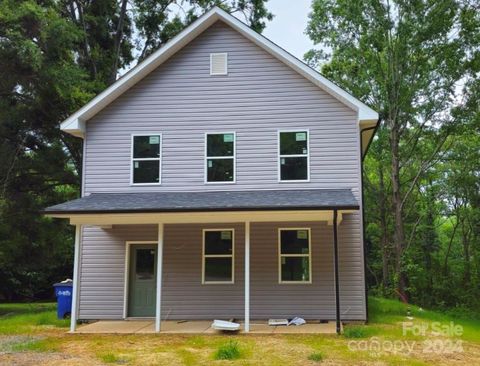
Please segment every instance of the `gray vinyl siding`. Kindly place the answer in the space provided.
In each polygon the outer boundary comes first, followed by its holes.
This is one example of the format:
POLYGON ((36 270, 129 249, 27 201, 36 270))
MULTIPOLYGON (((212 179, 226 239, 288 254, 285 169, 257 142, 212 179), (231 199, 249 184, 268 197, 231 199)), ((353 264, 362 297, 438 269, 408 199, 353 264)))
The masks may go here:
POLYGON ((85 193, 100 192, 178 191, 251 189, 352 188, 358 194, 359 176, 358 124, 355 112, 220 21, 207 30, 164 64, 146 77, 87 123, 85 182, 85 193), (278 129, 310 129, 310 149, 311 181, 307 183, 278 183, 277 133, 278 129), (130 186, 131 133, 162 132, 162 184, 150 186, 130 186), (204 152, 205 132, 236 131, 236 184, 204 184, 204 152), (213 52, 228 52, 228 76, 211 76, 209 72, 209 55, 213 52))
POLYGON ((96 227, 84 227, 82 234, 82 242, 80 268, 79 316, 79 319, 119 319, 123 318, 124 298, 126 241, 158 241, 158 225, 119 225, 111 229, 103 229, 96 227))
POLYGON ((220 224, 218 225, 167 225, 165 231, 163 296, 162 307, 162 319, 211 319, 215 318, 224 319, 243 317, 244 311, 244 235, 243 224, 220 224), (234 256, 234 284, 202 284, 202 232, 203 228, 231 228, 235 229, 234 256))
MULTIPOLYGON (((335 319, 335 304, 333 258, 333 227, 324 222, 313 222, 297 223, 253 223, 251 231, 252 235, 251 244, 251 318, 266 319, 274 317, 279 318, 290 318, 294 316, 299 316, 308 319, 335 319), (311 228, 312 284, 280 284, 278 278, 278 228, 288 228, 286 227, 311 228)), ((359 254, 354 241, 347 239, 358 234, 348 218, 339 227, 339 241, 342 248, 339 257, 341 308, 342 320, 365 320, 363 276, 359 274, 358 270, 361 265, 356 263, 359 254)))
MULTIPOLYGON (((223 23, 218 22, 112 103, 86 124, 83 194, 98 192, 210 191, 226 190, 350 188, 360 202, 360 168, 358 123, 356 113, 223 23), (278 129, 309 129, 310 149, 310 182, 278 183, 278 129), (234 131, 236 135, 236 184, 204 184, 204 153, 205 133, 234 131), (131 152, 131 135, 138 133, 162 133, 162 185, 130 186, 131 152), (209 76, 209 54, 215 52, 228 52, 228 76, 209 76)), ((276 250, 277 244, 275 225, 252 223, 252 241, 251 310, 252 318, 302 315, 307 318, 334 318, 334 306, 331 228, 324 223, 313 223, 313 285, 279 285, 276 250)), ((166 229, 163 310, 162 317, 179 318, 243 317, 243 228, 239 226, 236 235, 236 280, 234 285, 201 285, 200 261, 201 241, 197 236, 201 227, 197 225, 185 227, 168 225, 166 229)), ((91 227, 85 228, 82 242, 80 288, 80 319, 120 319, 123 315, 126 240, 157 240, 156 226, 118 226, 110 230, 91 227)), ((347 319, 365 319, 362 235, 359 213, 345 216, 340 228, 340 271, 342 311, 347 319)))
MULTIPOLYGON (((335 309, 333 265, 332 227, 323 222, 290 223, 251 223, 251 319, 300 316, 308 319, 335 319, 335 309), (300 227, 311 228, 312 249, 312 284, 278 284, 278 229, 282 227, 300 227)), ((162 319, 214 319, 244 318, 244 223, 213 225, 165 225, 162 295, 162 319), (235 265, 234 284, 202 284, 202 232, 203 228, 231 228, 235 229, 234 257, 235 265)), ((83 252, 81 267, 82 273, 80 287, 80 319, 119 319, 123 318, 126 241, 157 240, 157 229, 156 225, 121 225, 107 230, 90 227, 84 230, 83 252)), ((343 320, 364 320, 362 263, 351 259, 361 254, 349 238, 358 234, 350 218, 346 216, 339 228, 340 252, 339 265, 340 269, 341 311, 343 320)))

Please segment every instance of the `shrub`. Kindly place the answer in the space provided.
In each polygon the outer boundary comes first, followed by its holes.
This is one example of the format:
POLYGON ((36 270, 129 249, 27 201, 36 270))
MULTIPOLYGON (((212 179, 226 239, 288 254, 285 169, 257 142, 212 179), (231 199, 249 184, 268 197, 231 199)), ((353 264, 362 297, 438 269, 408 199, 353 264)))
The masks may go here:
POLYGON ((217 360, 230 360, 239 359, 241 356, 241 352, 237 341, 230 341, 229 342, 225 344, 220 346, 218 350, 216 352, 214 358, 217 360))

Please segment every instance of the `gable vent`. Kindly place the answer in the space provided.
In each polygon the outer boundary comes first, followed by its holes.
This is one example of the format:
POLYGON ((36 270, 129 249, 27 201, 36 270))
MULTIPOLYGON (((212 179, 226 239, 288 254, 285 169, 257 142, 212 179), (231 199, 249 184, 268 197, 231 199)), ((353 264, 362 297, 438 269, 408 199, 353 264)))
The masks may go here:
POLYGON ((214 53, 210 54, 210 74, 213 75, 227 75, 227 53, 214 53))

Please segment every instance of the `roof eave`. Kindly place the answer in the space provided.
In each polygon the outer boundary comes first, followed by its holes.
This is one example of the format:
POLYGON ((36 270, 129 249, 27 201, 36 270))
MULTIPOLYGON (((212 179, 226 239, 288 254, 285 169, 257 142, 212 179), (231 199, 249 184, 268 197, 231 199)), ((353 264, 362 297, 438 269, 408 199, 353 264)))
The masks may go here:
POLYGON ((85 131, 86 127, 84 121, 78 118, 72 120, 67 124, 65 124, 67 121, 61 124, 60 129, 61 127, 61 130, 72 135, 83 139, 85 135, 85 131))
POLYGON ((293 206, 271 207, 229 207, 207 208, 189 208, 181 209, 183 208, 165 210, 151 209, 144 209, 138 210, 134 209, 126 210, 125 209, 119 210, 78 210, 54 211, 44 210, 42 213, 47 216, 54 217, 58 215, 64 216, 65 215, 81 215, 104 214, 127 214, 160 213, 175 213, 182 212, 186 213, 191 212, 233 212, 256 211, 300 211, 315 210, 322 211, 345 210, 359 210, 359 205, 339 205, 337 206, 293 206))

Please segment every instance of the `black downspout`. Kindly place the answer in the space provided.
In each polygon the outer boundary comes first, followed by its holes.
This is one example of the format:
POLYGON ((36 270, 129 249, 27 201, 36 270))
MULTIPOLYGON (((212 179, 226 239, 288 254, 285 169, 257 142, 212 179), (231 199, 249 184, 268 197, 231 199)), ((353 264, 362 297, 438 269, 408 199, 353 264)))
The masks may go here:
POLYGON ((363 162, 366 155, 376 133, 376 132, 380 125, 380 119, 375 126, 370 127, 360 130, 360 145, 361 167, 361 173, 362 187, 361 194, 362 216, 363 245, 364 267, 364 279, 365 301, 365 305, 366 323, 368 323, 369 319, 368 297, 367 278, 367 266, 366 261, 367 255, 365 237, 365 219, 364 196, 364 191, 363 187, 364 179, 364 175, 363 162), (365 150, 365 153, 363 153, 363 149, 362 142, 363 133, 372 129, 374 130, 373 134, 365 150))
POLYGON ((334 255, 334 266, 335 288, 336 312, 336 333, 339 334, 341 333, 340 306, 339 287, 339 282, 338 259, 338 246, 337 223, 337 218, 338 214, 337 209, 333 209, 333 233, 334 255))

